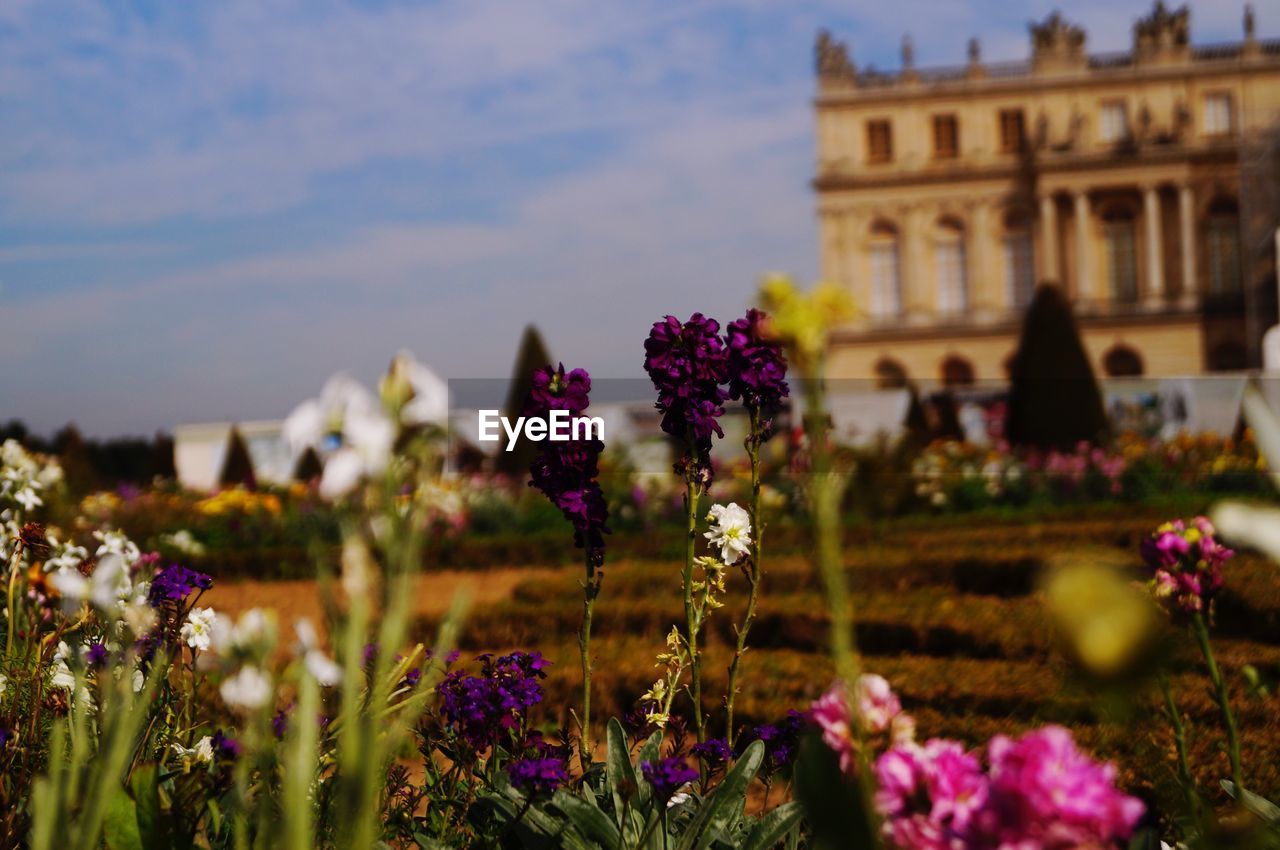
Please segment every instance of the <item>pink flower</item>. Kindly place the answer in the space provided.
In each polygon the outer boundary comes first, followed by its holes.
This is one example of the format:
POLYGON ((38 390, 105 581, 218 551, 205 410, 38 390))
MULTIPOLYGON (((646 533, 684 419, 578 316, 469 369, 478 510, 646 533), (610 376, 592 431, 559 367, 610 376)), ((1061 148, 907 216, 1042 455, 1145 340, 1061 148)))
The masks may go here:
POLYGON ((975 846, 978 835, 975 830, 988 802, 988 781, 975 757, 965 751, 959 742, 933 738, 922 747, 914 744, 894 746, 877 760, 875 770, 879 786, 875 799, 877 808, 885 818, 884 834, 893 845, 904 850, 933 850, 937 848, 966 848, 975 846))
POLYGON ((1152 594, 1171 608, 1188 614, 1205 611, 1223 584, 1223 568, 1234 552, 1217 541, 1212 523, 1206 517, 1196 517, 1189 522, 1177 520, 1163 524, 1140 545, 1141 557, 1153 571, 1151 586, 1152 594))
POLYGON ((854 769, 854 757, 856 749, 849 713, 843 687, 838 682, 811 705, 811 717, 821 730, 822 740, 838 757, 841 771, 846 774, 852 774, 854 769))
POLYGON ((1115 768, 1109 763, 1096 763, 1077 749, 1070 732, 1060 726, 1047 726, 1014 741, 1002 735, 992 739, 988 747, 991 783, 990 795, 997 818, 995 847, 1005 850, 1027 847, 1064 850, 1088 844, 1109 845, 1128 838, 1146 810, 1140 801, 1121 792, 1114 786, 1115 768))
POLYGON ((858 678, 854 691, 860 719, 864 730, 871 733, 879 733, 889 728, 892 722, 902 711, 900 701, 892 690, 888 681, 881 676, 873 674, 863 674, 858 678))

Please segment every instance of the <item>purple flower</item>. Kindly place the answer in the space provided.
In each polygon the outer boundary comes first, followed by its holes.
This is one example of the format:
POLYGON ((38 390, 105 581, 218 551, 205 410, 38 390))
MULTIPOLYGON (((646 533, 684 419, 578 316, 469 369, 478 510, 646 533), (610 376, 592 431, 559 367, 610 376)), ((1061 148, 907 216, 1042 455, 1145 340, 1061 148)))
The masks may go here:
POLYGON ((532 385, 525 411, 525 415, 544 416, 550 410, 566 410, 573 416, 579 415, 588 408, 591 383, 589 374, 584 369, 575 369, 567 374, 562 363, 554 370, 549 366, 535 370, 532 377, 532 385))
POLYGON ((514 733, 519 733, 526 725, 528 709, 541 701, 543 693, 540 681, 545 675, 546 662, 539 653, 517 652, 495 659, 490 655, 480 655, 481 673, 475 676, 468 676, 459 670, 448 673, 436 688, 441 697, 441 710, 445 720, 470 748, 478 752, 486 749, 514 733))
POLYGON ((724 767, 732 756, 732 751, 724 738, 711 738, 704 742, 692 746, 690 750, 691 754, 703 762, 711 772, 724 767))
POLYGON ((288 728, 290 707, 281 709, 271 718, 271 725, 273 733, 278 740, 282 740, 284 738, 288 728))
POLYGON ((181 602, 195 589, 206 590, 212 587, 212 578, 208 575, 176 564, 172 564, 158 572, 152 580, 148 600, 152 607, 159 608, 167 602, 181 602))
POLYGON ((568 775, 563 762, 555 758, 524 758, 510 763, 507 767, 512 786, 532 796, 542 796, 549 795, 568 780, 568 775))
POLYGON ((710 449, 713 435, 724 437, 717 418, 725 412, 722 404, 728 396, 722 386, 728 379, 729 358, 716 321, 696 313, 683 325, 673 315, 655 323, 645 343, 646 356, 644 366, 658 394, 656 407, 662 414, 662 429, 686 445, 686 454, 676 471, 695 475, 706 485, 711 479, 710 449))
POLYGON ((730 399, 740 400, 750 409, 758 410, 776 408, 790 392, 786 380, 787 364, 780 345, 765 335, 763 327, 768 318, 761 310, 749 309, 745 317, 731 322, 725 331, 729 353, 728 371, 730 399))
POLYGON ((236 740, 228 736, 221 730, 217 730, 213 736, 211 743, 214 750, 218 757, 229 760, 233 760, 239 757, 242 753, 243 749, 241 744, 236 740))
MULTIPOLYGON (((604 562, 604 534, 608 533, 608 506, 598 481, 599 457, 604 447, 601 441, 594 439, 577 439, 565 441, 546 441, 530 468, 530 485, 544 494, 562 513, 574 529, 575 546, 585 550, 593 565, 598 566, 604 562)), ((580 415, 589 404, 590 378, 585 370, 576 369, 566 375, 562 363, 556 370, 546 367, 536 370, 533 376, 533 386, 525 415, 545 417, 551 410, 567 410, 574 416, 580 415)))
POLYGON ((107 648, 102 643, 96 642, 90 645, 86 653, 86 661, 89 667, 93 669, 100 669, 106 665, 109 655, 107 648))
POLYGON ((698 778, 698 772, 686 764, 682 758, 671 757, 643 763, 641 767, 643 777, 652 787, 656 798, 665 804, 687 784, 698 778))
POLYGON ((740 738, 737 744, 737 755, 741 755, 749 744, 757 739, 764 744, 766 757, 764 769, 767 776, 790 765, 796 755, 800 736, 810 721, 807 715, 791 709, 785 719, 776 724, 763 724, 749 731, 740 738))

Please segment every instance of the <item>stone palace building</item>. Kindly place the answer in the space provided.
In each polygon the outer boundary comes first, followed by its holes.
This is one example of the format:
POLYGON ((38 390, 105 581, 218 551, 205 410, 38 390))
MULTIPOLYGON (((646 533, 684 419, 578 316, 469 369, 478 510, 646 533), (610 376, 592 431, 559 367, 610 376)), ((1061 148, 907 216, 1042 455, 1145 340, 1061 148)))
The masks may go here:
POLYGON ((822 31, 816 49, 817 192, 822 276, 849 286, 861 311, 857 319, 834 338, 830 364, 832 375, 894 385, 907 379, 956 385, 1005 378, 1025 307, 1039 281, 1059 284, 1074 306, 1087 350, 1099 375, 1185 376, 1257 366, 1261 333, 1275 321, 1275 231, 1280 150, 1280 41, 1257 38, 1252 10, 1245 8, 1242 42, 1193 46, 1186 7, 1172 12, 1160 3, 1134 26, 1132 49, 1111 55, 1086 52, 1086 32, 1055 14, 1032 26, 1029 61, 986 63, 972 40, 966 66, 916 69, 909 39, 903 42, 901 70, 891 73, 858 68, 848 47, 822 31))

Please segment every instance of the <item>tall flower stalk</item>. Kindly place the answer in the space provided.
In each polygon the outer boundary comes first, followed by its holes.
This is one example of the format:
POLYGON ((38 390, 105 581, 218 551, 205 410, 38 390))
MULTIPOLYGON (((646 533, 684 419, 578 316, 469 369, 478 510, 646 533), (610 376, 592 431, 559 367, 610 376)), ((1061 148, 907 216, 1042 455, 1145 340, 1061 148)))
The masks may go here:
POLYGON ((779 343, 765 334, 766 315, 761 311, 751 308, 744 318, 731 322, 727 330, 729 357, 729 397, 742 402, 750 419, 750 429, 744 443, 750 461, 751 475, 751 523, 754 532, 749 561, 744 571, 749 585, 747 604, 741 623, 735 626, 735 649, 729 665, 726 699, 726 739, 731 747, 735 739, 734 715, 741 661, 747 649, 749 632, 755 620, 763 573, 762 560, 764 525, 761 508, 761 446, 773 434, 773 423, 770 414, 790 392, 785 380, 787 364, 779 343))
MULTIPOLYGON (((591 713, 591 687, 592 669, 590 645, 594 604, 601 590, 605 549, 603 535, 607 531, 608 507, 598 482, 598 461, 604 445, 598 439, 577 439, 568 441, 545 441, 543 450, 531 465, 531 485, 546 495, 573 525, 576 546, 584 550, 583 610, 578 639, 582 679, 582 715, 580 719, 579 756, 581 769, 585 773, 592 764, 591 713)), ((553 410, 565 410, 572 417, 580 417, 589 405, 590 377, 586 370, 576 369, 567 373, 561 363, 555 370, 548 366, 535 371, 525 415, 545 417, 553 410)))
POLYGON ((1237 722, 1231 708, 1227 684, 1217 664, 1211 645, 1207 616, 1212 614, 1214 597, 1224 584, 1223 567, 1235 553, 1218 541, 1215 528, 1207 518, 1200 516, 1188 521, 1176 520, 1162 524, 1141 544, 1140 551, 1143 559, 1152 571, 1149 587, 1154 597, 1163 604, 1171 617, 1189 623, 1201 651, 1220 711, 1237 798, 1244 790, 1241 751, 1237 722))
POLYGON ((682 442, 683 452, 674 469, 685 481, 684 501, 687 524, 685 559, 682 577, 686 638, 691 678, 690 693, 693 704, 695 732, 700 743, 706 739, 702 701, 701 660, 698 644, 699 617, 693 588, 699 502, 713 479, 710 453, 713 436, 724 437, 717 419, 724 413, 723 403, 728 395, 722 387, 727 378, 728 354, 719 332, 719 322, 694 312, 688 322, 682 323, 672 315, 655 323, 645 343, 645 368, 659 395, 655 406, 662 414, 662 429, 682 442))

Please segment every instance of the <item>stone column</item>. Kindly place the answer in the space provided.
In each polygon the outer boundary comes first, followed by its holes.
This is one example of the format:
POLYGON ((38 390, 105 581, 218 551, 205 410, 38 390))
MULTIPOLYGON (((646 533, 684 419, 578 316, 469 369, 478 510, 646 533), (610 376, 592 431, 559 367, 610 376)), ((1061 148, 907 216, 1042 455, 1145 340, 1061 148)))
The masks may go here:
POLYGON ((971 220, 971 226, 966 234, 966 260, 968 267, 966 271, 970 311, 976 320, 989 321, 996 313, 997 295, 995 291, 1000 277, 990 266, 989 256, 990 224, 990 209, 986 200, 979 200, 974 205, 971 220))
POLYGON ((1040 212, 1042 232, 1041 261, 1040 277, 1042 282, 1060 282, 1057 242, 1056 204, 1052 195, 1045 195, 1040 198, 1040 212))
POLYGON ((1198 301, 1200 289, 1197 274, 1196 230, 1194 208, 1195 203, 1194 192, 1190 185, 1183 184, 1179 189, 1180 236, 1182 269, 1182 279, 1181 306, 1188 309, 1194 308, 1198 301))
POLYGON ((1074 195, 1076 288, 1077 303, 1083 310, 1090 310, 1102 300, 1095 284, 1095 271, 1092 261, 1092 227, 1089 196, 1086 190, 1080 190, 1074 195))
POLYGON ((1162 235, 1158 189, 1154 186, 1143 187, 1146 254, 1146 296, 1144 300, 1148 307, 1158 308, 1163 305, 1165 294, 1162 235))
POLYGON ((922 231, 920 210, 914 206, 908 208, 902 219, 905 224, 899 260, 903 294, 903 310, 907 324, 922 324, 928 322, 933 305, 929 297, 931 286, 926 274, 925 235, 922 231))

